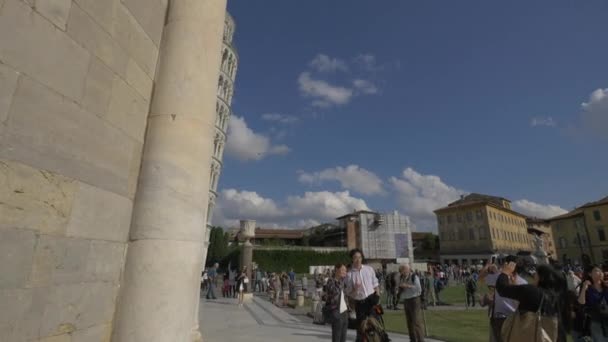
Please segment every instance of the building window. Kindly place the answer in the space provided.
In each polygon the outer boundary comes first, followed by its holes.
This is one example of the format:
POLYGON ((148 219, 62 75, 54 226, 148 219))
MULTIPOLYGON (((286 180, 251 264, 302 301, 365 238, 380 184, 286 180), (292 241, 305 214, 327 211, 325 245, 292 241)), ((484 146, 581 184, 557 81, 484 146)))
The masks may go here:
POLYGON ((477 220, 481 220, 483 219, 482 215, 482 211, 479 209, 477 210, 476 211, 476 218, 477 220))
POLYGON ((567 248, 567 242, 565 238, 564 237, 560 237, 558 240, 559 246, 562 249, 567 248))
POLYGON ((473 218, 472 211, 471 213, 470 211, 466 213, 466 219, 468 222, 472 222, 473 218))
POLYGON ((606 239, 605 232, 603 227, 600 227, 596 230, 598 231, 598 235, 599 241, 606 241, 606 239))
POLYGON ((457 222, 462 222, 462 215, 461 214, 457 214, 457 222))
POLYGON ((475 240, 475 234, 473 229, 471 227, 469 230, 469 239, 471 240, 475 240))
POLYGON ((478 230, 479 239, 482 240, 487 239, 487 236, 486 231, 484 227, 480 227, 478 230))
POLYGON ((604 249, 606 250, 602 250, 602 257, 604 261, 604 262, 608 262, 608 250, 604 249))
POLYGON ((598 210, 594 210, 593 214, 595 221, 600 221, 601 219, 600 211, 598 210))
POLYGON ((452 217, 453 216, 449 215, 447 217, 447 222, 448 224, 452 223, 452 217))
POLYGON ((438 216, 438 219, 439 225, 443 225, 444 221, 443 216, 438 216))

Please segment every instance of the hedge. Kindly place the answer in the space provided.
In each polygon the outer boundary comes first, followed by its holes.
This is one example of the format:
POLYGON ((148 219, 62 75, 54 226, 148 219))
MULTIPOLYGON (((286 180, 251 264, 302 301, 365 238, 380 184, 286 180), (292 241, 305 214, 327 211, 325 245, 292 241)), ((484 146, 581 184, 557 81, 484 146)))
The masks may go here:
MULTIPOLYGON (((253 260, 262 270, 273 272, 289 271, 292 267, 296 273, 309 273, 309 266, 324 265, 333 265, 337 263, 343 263, 348 264, 350 260, 347 252, 317 252, 309 250, 253 250, 253 260)), ((234 267, 240 264, 240 248, 234 248, 228 254, 220 263, 223 268, 227 267, 229 263, 234 267)))

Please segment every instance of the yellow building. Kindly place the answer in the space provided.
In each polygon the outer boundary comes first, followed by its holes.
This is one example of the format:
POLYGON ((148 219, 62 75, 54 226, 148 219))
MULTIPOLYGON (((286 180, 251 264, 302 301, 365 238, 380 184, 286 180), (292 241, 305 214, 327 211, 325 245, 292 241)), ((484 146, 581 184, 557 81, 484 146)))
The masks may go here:
POLYGON ((550 220, 554 236, 558 257, 561 262, 575 264, 604 263, 608 263, 608 242, 607 238, 608 222, 608 196, 600 200, 588 203, 566 214, 555 217, 550 220))
POLYGON ((440 255, 441 261, 447 263, 466 264, 470 265, 511 254, 515 255, 522 252, 529 254, 532 250, 532 238, 528 233, 526 216, 511 209, 511 202, 505 198, 473 193, 469 195, 460 197, 461 199, 435 211, 437 217, 440 242, 440 255))

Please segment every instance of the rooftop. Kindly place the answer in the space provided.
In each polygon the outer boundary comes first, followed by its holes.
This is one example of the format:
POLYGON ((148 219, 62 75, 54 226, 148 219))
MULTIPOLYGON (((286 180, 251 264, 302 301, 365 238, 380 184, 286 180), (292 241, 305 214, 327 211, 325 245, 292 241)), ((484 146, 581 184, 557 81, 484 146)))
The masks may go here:
POLYGON ((578 208, 585 208, 602 205, 608 204, 608 196, 605 197, 597 201, 591 202, 589 202, 585 204, 578 208))

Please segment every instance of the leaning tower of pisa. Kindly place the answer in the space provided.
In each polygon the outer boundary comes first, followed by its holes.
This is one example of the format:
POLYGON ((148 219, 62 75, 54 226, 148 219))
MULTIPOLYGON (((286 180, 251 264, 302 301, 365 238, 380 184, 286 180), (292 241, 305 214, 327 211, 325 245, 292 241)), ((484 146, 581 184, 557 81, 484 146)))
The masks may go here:
POLYGON ((212 158, 211 163, 209 201, 207 215, 205 242, 205 248, 203 260, 206 260, 210 234, 213 210, 218 193, 217 188, 222 167, 222 159, 224 150, 226 143, 228 124, 232 113, 231 106, 232 98, 234 94, 234 84, 238 63, 238 57, 237 52, 233 44, 233 37, 235 29, 235 24, 234 20, 230 14, 226 13, 223 38, 223 42, 221 54, 221 63, 218 83, 216 109, 215 132, 212 158))

